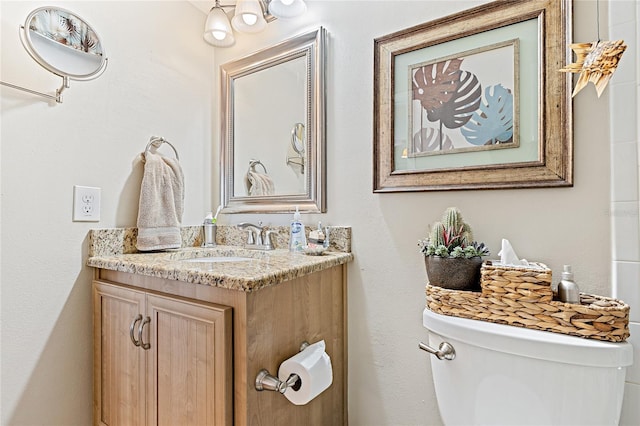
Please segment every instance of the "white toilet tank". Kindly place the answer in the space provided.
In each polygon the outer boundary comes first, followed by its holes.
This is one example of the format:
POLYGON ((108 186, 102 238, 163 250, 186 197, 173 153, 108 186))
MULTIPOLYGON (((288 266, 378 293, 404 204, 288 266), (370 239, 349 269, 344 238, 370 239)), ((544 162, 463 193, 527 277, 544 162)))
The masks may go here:
POLYGON ((440 360, 435 356, 430 356, 436 396, 444 425, 600 425, 618 425, 623 398, 626 367, 632 364, 632 347, 628 342, 618 343, 604 342, 554 333, 441 315, 425 309, 423 315, 423 324, 429 331, 429 346, 436 348, 445 340, 455 348, 455 358, 451 360, 440 360))

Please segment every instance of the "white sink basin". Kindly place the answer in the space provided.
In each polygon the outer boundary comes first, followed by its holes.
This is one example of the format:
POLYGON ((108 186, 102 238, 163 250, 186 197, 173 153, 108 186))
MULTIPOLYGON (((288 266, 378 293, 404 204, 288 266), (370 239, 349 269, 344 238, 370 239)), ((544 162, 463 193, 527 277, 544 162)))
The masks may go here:
POLYGON ((253 259, 248 257, 230 256, 220 256, 218 257, 214 256, 212 257, 205 257, 188 259, 184 259, 183 262, 196 263, 213 263, 234 262, 238 262, 249 261, 253 259))

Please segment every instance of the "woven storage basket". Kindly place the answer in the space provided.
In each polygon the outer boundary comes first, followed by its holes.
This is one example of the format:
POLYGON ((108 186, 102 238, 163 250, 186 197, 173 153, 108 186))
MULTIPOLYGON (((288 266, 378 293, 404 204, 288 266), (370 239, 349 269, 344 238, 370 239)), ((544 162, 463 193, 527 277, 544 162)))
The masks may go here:
POLYGON ((587 338, 621 343, 629 337, 629 306, 620 300, 599 296, 581 293, 581 304, 571 304, 552 300, 551 279, 551 271, 540 263, 541 269, 536 271, 526 268, 514 268, 490 265, 486 262, 482 267, 481 292, 475 292, 445 289, 427 284, 426 290, 427 307, 436 313, 571 335, 587 338))
POLYGON ((481 268, 481 287, 484 296, 492 296, 525 302, 535 303, 536 302, 548 302, 552 300, 553 294, 551 286, 552 278, 552 271, 545 265, 541 263, 533 263, 535 268, 514 267, 510 266, 495 265, 490 261, 485 261, 481 268))

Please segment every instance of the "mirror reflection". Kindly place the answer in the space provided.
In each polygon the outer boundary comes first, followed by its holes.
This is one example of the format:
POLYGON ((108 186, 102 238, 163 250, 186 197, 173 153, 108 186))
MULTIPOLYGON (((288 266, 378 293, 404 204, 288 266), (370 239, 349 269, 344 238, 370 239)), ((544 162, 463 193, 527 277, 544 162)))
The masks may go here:
POLYGON ((300 173, 304 175, 304 167, 306 158, 305 139, 305 127, 303 123, 296 123, 291 131, 291 145, 289 151, 294 150, 293 156, 290 152, 287 158, 287 164, 289 165, 293 164, 294 165, 300 166, 300 173))
POLYGON ((299 166, 289 165, 287 161, 292 128, 297 122, 306 121, 307 88, 306 61, 303 56, 245 76, 235 80, 234 85, 234 182, 233 197, 240 197, 251 195, 301 195, 305 193, 305 180, 299 166), (247 173, 247 167, 255 159, 268 168, 268 173, 261 173, 261 178, 270 181, 273 190, 268 194, 259 192, 250 194, 243 183, 247 173))
POLYGON ((324 50, 326 31, 321 28, 245 57, 222 65, 222 150, 223 166, 221 184, 222 205, 226 213, 247 212, 291 212, 298 206, 300 211, 325 212, 325 172, 324 50))

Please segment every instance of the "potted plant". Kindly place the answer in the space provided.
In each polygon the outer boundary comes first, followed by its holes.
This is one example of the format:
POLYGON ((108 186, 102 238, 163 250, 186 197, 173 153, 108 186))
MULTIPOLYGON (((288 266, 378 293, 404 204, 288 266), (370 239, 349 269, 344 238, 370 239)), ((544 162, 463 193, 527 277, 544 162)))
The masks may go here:
POLYGON ((433 224, 428 238, 419 242, 424 257, 429 283, 444 288, 460 290, 480 290, 480 268, 482 264, 482 256, 489 255, 489 251, 485 244, 474 241, 471 227, 463 220, 461 212, 456 207, 450 207, 445 211, 441 221, 433 224))

